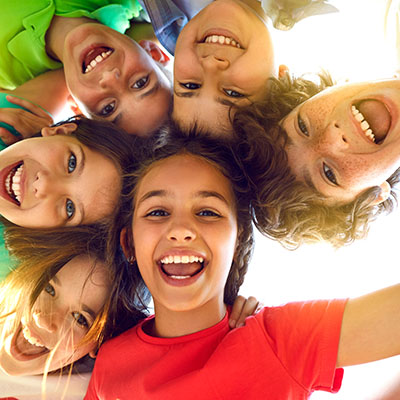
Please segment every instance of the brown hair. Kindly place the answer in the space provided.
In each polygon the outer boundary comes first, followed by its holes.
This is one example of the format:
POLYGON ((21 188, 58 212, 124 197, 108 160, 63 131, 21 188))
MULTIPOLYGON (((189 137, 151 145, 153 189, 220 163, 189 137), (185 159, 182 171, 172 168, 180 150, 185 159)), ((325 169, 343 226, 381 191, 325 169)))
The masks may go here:
MULTIPOLYGON (((79 345, 96 342, 98 348, 102 342, 112 336, 113 332, 126 324, 119 316, 120 305, 118 299, 114 294, 118 289, 119 283, 122 278, 108 255, 107 248, 109 229, 107 224, 85 225, 67 228, 41 229, 23 228, 12 224, 4 219, 5 229, 4 234, 6 246, 11 256, 16 260, 17 268, 9 275, 1 286, 1 294, 8 300, 1 302, 0 311, 0 318, 6 318, 14 313, 14 321, 12 328, 17 329, 22 316, 30 313, 36 300, 47 284, 63 266, 77 256, 86 255, 105 264, 109 271, 109 278, 112 283, 111 293, 102 310, 97 316, 85 337, 79 345)), ((136 309, 130 316, 130 324, 134 324, 146 316, 140 310, 136 309)), ((96 267, 94 261, 91 271, 96 267)))
MULTIPOLYGON (((250 194, 249 187, 240 164, 237 159, 235 149, 231 143, 216 139, 194 128, 188 132, 184 133, 172 122, 154 144, 141 149, 141 154, 137 156, 138 163, 137 168, 130 176, 129 188, 126 188, 125 201, 120 214, 116 219, 117 223, 115 229, 114 244, 119 248, 119 233, 125 226, 129 233, 134 211, 136 189, 141 180, 154 163, 177 154, 186 153, 201 157, 214 165, 230 180, 236 202, 238 233, 237 247, 234 258, 225 287, 224 300, 227 304, 232 304, 244 279, 253 248, 253 236, 250 207, 250 194)), ((136 262, 130 269, 141 279, 136 262)), ((120 261, 126 264, 125 260, 120 261)), ((129 296, 136 296, 136 293, 129 296)))
POLYGON ((248 107, 237 110, 233 119, 233 124, 236 134, 244 138, 251 137, 260 143, 251 150, 258 152, 258 159, 259 167, 254 174, 248 169, 254 188, 257 192, 257 200, 253 202, 255 222, 258 229, 268 237, 279 241, 285 246, 293 249, 306 242, 327 241, 337 247, 350 243, 357 239, 365 237, 368 231, 370 222, 376 219, 383 212, 391 213, 397 201, 394 189, 400 178, 400 168, 388 180, 392 188, 391 194, 387 200, 377 205, 372 205, 373 200, 380 194, 380 187, 375 187, 367 190, 349 204, 329 206, 322 203, 322 196, 297 180, 289 168, 285 147, 287 135, 280 126, 280 121, 297 106, 334 83, 327 73, 322 73, 319 77, 319 83, 302 78, 293 78, 288 74, 280 79, 272 79, 267 101, 255 103, 248 107))

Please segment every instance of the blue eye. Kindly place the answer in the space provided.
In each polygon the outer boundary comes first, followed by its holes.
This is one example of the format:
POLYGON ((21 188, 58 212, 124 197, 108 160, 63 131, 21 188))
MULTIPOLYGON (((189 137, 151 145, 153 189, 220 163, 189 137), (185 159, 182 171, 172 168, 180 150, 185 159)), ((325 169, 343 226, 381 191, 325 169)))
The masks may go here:
POLYGON ((132 88, 136 89, 140 89, 146 86, 149 80, 149 76, 146 76, 136 81, 132 86, 132 88))
POLYGON ((75 320, 77 323, 79 325, 83 327, 89 328, 89 324, 86 318, 79 312, 72 312, 72 315, 75 320))
POLYGON ((169 215, 170 214, 166 211, 161 209, 155 209, 157 210, 153 210, 145 215, 147 216, 145 217, 164 217, 169 215))
POLYGON ((244 94, 242 94, 236 91, 228 89, 224 89, 224 92, 230 97, 239 98, 244 97, 244 94))
POLYGON ((75 213, 75 206, 71 199, 67 199, 66 204, 66 208, 65 206, 66 212, 66 214, 68 219, 72 218, 75 213))
POLYGON ((77 160, 75 155, 72 152, 68 160, 68 173, 72 173, 75 169, 77 164, 77 160))
POLYGON ((201 211, 196 215, 207 217, 221 217, 221 215, 211 210, 206 209, 201 211))
POLYGON ((186 83, 180 83, 180 87, 181 86, 184 88, 191 90, 196 90, 200 88, 201 86, 200 84, 192 83, 193 82, 190 82, 186 83))
POLYGON ((298 126, 300 130, 305 136, 309 137, 309 133, 305 123, 301 117, 299 113, 297 118, 298 126))
POLYGON ((108 116, 114 112, 116 105, 115 101, 112 101, 101 109, 99 115, 104 117, 108 116))
POLYGON ((323 164, 323 171, 326 177, 329 181, 335 185, 338 185, 337 180, 335 174, 331 168, 324 163, 323 164))
POLYGON ((53 297, 55 296, 55 290, 53 286, 49 283, 45 286, 44 291, 53 297))

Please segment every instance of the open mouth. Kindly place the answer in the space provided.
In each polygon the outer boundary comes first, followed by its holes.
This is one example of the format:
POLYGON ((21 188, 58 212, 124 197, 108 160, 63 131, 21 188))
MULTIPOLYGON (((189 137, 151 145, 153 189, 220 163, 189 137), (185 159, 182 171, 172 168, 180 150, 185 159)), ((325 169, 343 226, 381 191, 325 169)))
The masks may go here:
POLYGON ((13 339, 11 347, 12 356, 21 361, 27 361, 41 356, 50 352, 50 350, 37 338, 33 337, 28 327, 21 324, 19 329, 13 339))
POLYGON ((103 62, 105 60, 113 53, 114 49, 107 47, 103 46, 99 46, 89 50, 83 58, 82 65, 82 73, 86 74, 96 68, 96 66, 103 62))
POLYGON ((364 99, 352 105, 352 113, 355 119, 359 122, 361 129, 364 133, 367 139, 376 144, 382 144, 384 141, 390 129, 392 120, 390 113, 385 104, 379 100, 373 99, 364 99))
POLYGON ((4 183, 6 191, 13 201, 19 205, 21 204, 22 197, 21 196, 21 177, 24 170, 24 163, 20 162, 13 168, 11 170, 6 177, 4 183))
POLYGON ((159 263, 161 268, 162 272, 170 278, 176 280, 182 280, 189 279, 201 273, 204 268, 204 258, 192 255, 185 255, 181 256, 177 255, 171 255, 162 258, 159 263))
POLYGON ((231 37, 226 36, 222 35, 208 35, 203 41, 203 43, 210 43, 215 44, 226 45, 237 48, 242 49, 242 47, 239 42, 238 42, 234 39, 231 37))

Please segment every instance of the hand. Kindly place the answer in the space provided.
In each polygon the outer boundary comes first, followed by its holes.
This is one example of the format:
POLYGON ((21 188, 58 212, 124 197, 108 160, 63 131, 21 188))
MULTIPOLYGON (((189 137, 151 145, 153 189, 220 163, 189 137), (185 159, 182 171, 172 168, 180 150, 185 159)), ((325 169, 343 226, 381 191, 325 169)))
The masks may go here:
POLYGON ((244 322, 247 317, 253 315, 258 312, 263 308, 263 304, 259 302, 256 298, 250 297, 247 299, 242 296, 238 296, 235 300, 233 305, 232 310, 229 321, 229 325, 232 329, 236 327, 244 326, 244 322))
POLYGON ((24 138, 30 137, 40 131, 44 126, 50 126, 53 122, 52 118, 42 109, 38 106, 26 100, 8 95, 6 98, 10 102, 21 106, 30 111, 27 111, 22 109, 10 108, 4 108, 0 109, 0 121, 8 124, 12 126, 20 133, 22 137, 18 137, 11 133, 6 128, 0 127, 0 137, 4 143, 8 145, 16 142, 24 138))

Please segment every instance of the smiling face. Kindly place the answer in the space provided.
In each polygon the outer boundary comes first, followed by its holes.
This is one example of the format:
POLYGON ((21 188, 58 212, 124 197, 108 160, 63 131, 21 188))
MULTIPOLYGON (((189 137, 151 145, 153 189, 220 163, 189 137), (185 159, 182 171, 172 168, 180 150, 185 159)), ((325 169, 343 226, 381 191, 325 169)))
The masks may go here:
POLYGON ((104 118, 115 123, 130 133, 142 136, 146 136, 160 126, 167 116, 172 98, 171 85, 167 78, 150 54, 158 54, 156 47, 152 48, 147 52, 129 37, 103 25, 89 22, 74 29, 66 36, 63 55, 63 62, 67 85, 72 95, 82 110, 92 117, 99 118, 104 118))
POLYGON ((274 67, 272 43, 267 27, 249 7, 240 1, 228 0, 219 0, 213 2, 193 18, 185 27, 179 35, 176 47, 174 66, 174 102, 173 117, 182 126, 189 126, 196 122, 200 127, 230 129, 229 116, 229 109, 232 104, 242 105, 264 98, 266 94, 268 78, 274 74, 274 67))
POLYGON ((223 295, 225 283, 231 266, 235 248, 237 235, 236 208, 230 181, 215 167, 203 159, 192 155, 183 154, 170 157, 155 164, 140 181, 135 198, 135 210, 132 224, 133 240, 136 251, 136 258, 141 274, 153 297, 157 315, 162 310, 173 312, 213 309, 223 306, 223 295), (196 171, 195 178, 192 171, 196 171))
POLYGON ((103 264, 86 256, 79 256, 74 258, 63 267, 46 286, 34 304, 31 317, 26 319, 24 317, 17 331, 6 338, 5 345, 0 350, 0 364, 4 371, 11 375, 32 375, 44 373, 46 362, 51 357, 49 372, 67 365, 81 358, 96 348, 96 343, 89 343, 82 346, 78 346, 103 308, 110 291, 110 283, 106 268, 103 264), (95 262, 95 268, 91 270, 95 262))
POLYGON ((383 189, 382 194, 378 201, 384 200, 390 189, 385 181, 400 167, 400 122, 399 118, 400 102, 400 80, 386 80, 366 83, 349 84, 328 89, 297 107, 281 122, 288 135, 289 142, 286 148, 291 169, 300 180, 313 187, 324 196, 328 198, 328 202, 336 204, 350 202, 365 190, 378 185, 383 189))
POLYGON ((0 153, 0 212, 6 219, 20 226, 37 228, 65 226, 93 223, 112 213, 119 195, 121 178, 118 169, 110 159, 90 149, 71 136, 57 135, 55 136, 26 139, 8 147, 0 153))

